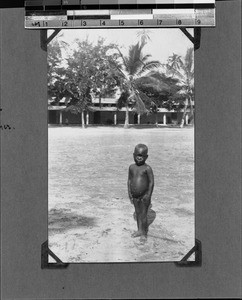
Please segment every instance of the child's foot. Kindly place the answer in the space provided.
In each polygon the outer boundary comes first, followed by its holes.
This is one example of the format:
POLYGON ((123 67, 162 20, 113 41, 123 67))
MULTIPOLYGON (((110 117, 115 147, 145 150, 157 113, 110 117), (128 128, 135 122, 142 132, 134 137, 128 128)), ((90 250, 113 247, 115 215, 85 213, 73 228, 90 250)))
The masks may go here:
POLYGON ((131 236, 134 237, 132 238, 143 236, 143 233, 139 231, 134 232, 131 236))

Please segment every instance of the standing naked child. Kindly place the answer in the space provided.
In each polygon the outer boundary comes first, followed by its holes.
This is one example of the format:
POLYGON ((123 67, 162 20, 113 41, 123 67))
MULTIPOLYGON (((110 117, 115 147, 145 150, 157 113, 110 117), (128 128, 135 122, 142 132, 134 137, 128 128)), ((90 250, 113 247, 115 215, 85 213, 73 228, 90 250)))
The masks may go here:
POLYGON ((133 155, 135 163, 130 165, 129 169, 128 180, 128 192, 131 203, 134 205, 136 214, 137 220, 138 231, 132 234, 133 237, 143 236, 146 237, 148 232, 148 228, 147 217, 148 209, 151 203, 151 196, 153 191, 154 185, 154 179, 153 172, 151 167, 145 163, 148 157, 148 147, 143 144, 138 144, 135 148, 133 155))

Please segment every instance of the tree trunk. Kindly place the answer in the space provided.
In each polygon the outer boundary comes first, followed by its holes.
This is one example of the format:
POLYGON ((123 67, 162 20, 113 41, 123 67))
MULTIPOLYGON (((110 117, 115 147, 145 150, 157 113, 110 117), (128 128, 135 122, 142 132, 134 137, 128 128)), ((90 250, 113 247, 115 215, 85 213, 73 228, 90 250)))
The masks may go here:
POLYGON ((84 112, 82 109, 81 116, 81 120, 82 128, 85 128, 85 123, 84 112))
POLYGON ((101 98, 101 93, 99 93, 99 106, 101 109, 102 104, 101 106, 101 100, 102 96, 101 98))
POLYGON ((124 128, 128 128, 129 126, 129 109, 128 105, 126 105, 125 120, 124 128))
POLYGON ((190 124, 193 124, 194 122, 194 111, 192 102, 192 98, 190 97, 189 98, 190 113, 190 119, 189 117, 190 121, 190 124))
POLYGON ((186 99, 185 102, 184 109, 181 121, 180 126, 180 128, 183 128, 185 120, 185 118, 187 110, 188 103, 188 99, 186 99))
POLYGON ((157 128, 158 126, 158 113, 156 111, 155 116, 155 124, 157 128))

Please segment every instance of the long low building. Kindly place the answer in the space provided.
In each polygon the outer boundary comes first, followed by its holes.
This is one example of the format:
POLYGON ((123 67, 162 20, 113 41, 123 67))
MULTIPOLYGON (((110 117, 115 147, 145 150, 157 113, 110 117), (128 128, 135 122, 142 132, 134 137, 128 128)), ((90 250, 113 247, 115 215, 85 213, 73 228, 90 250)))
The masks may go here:
MULTIPOLYGON (((118 110, 116 104, 116 100, 112 98, 101 98, 101 104, 98 98, 94 98, 92 101, 93 105, 89 108, 91 109, 84 112, 85 125, 120 125, 125 123, 125 119, 126 109, 124 108, 118 110)), ((164 108, 159 108, 156 114, 153 113, 149 114, 139 115, 132 111, 132 109, 129 109, 129 124, 145 125, 146 124, 158 124, 163 125, 176 124, 180 122, 183 114, 183 110, 178 112, 174 110, 169 111, 164 108)), ((48 120, 49 124, 81 124, 81 113, 75 114, 71 112, 66 110, 65 100, 61 101, 59 106, 48 105, 48 120)), ((185 124, 189 124, 188 115, 187 113, 185 120, 185 124)))

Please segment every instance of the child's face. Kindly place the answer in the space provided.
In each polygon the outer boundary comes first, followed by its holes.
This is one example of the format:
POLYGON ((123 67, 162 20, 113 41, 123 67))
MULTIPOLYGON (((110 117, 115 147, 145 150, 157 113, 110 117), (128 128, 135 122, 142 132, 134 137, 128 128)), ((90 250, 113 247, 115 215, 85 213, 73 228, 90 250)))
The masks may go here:
POLYGON ((135 148, 135 150, 133 154, 134 160, 136 164, 137 165, 139 166, 144 164, 147 158, 148 158, 147 151, 144 149, 140 147, 141 148, 135 148))

